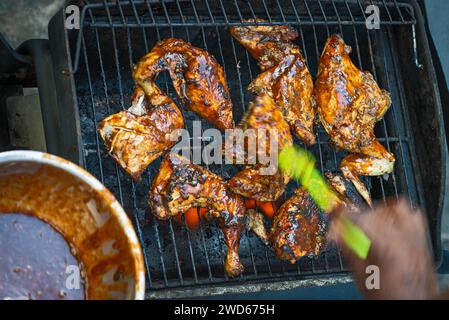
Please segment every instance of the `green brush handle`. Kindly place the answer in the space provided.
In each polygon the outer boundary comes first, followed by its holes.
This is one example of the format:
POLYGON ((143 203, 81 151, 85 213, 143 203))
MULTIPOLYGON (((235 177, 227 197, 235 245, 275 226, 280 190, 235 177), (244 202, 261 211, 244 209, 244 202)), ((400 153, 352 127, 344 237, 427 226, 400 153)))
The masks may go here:
MULTIPOLYGON (((292 146, 288 146, 281 150, 279 157, 278 164, 281 171, 289 173, 295 180, 299 181, 319 207, 323 212, 330 213, 338 205, 337 196, 333 189, 329 187, 327 183, 315 166, 315 159, 311 153, 298 147, 292 146)), ((342 238, 346 245, 361 259, 366 260, 371 245, 371 241, 359 227, 346 218, 340 218, 343 225, 343 231, 342 238)))

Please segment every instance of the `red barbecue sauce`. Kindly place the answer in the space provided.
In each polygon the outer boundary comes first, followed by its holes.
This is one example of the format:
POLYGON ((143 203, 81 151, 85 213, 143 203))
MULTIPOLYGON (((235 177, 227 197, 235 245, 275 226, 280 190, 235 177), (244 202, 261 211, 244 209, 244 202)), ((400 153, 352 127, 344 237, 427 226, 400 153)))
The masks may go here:
POLYGON ((63 236, 47 223, 35 217, 23 214, 13 213, 0 214, 0 299, 27 299, 38 300, 55 299, 60 300, 85 299, 85 292, 84 281, 77 276, 81 274, 81 266, 73 254, 70 246, 63 236), (80 279, 82 281, 74 281, 80 279))

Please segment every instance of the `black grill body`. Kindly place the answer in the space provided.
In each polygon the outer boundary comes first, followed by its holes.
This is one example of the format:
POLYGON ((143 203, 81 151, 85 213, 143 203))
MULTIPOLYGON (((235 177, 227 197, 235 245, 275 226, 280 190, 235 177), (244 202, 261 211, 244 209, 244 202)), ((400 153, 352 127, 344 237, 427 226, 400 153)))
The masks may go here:
MULTIPOLYGON (((114 193, 134 222, 146 259, 148 297, 185 297, 237 292, 286 289, 298 286, 324 284, 351 281, 338 248, 330 247, 317 257, 305 257, 296 264, 281 261, 253 235, 245 233, 241 241, 240 253, 246 272, 234 280, 226 277, 223 265, 226 249, 222 235, 215 225, 204 225, 196 232, 188 231, 185 226, 153 219, 146 209, 149 186, 159 167, 160 159, 148 168, 140 181, 135 182, 116 165, 105 149, 96 130, 100 121, 107 116, 129 107, 134 84, 131 75, 132 66, 160 40, 169 37, 179 37, 212 53, 225 70, 234 106, 234 120, 239 121, 250 99, 246 87, 260 72, 255 60, 229 34, 229 26, 247 24, 244 20, 255 17, 265 19, 267 24, 290 24, 299 31, 298 43, 308 64, 312 77, 316 76, 319 56, 328 36, 333 33, 340 33, 353 50, 351 57, 357 66, 372 73, 380 86, 391 93, 393 105, 376 127, 376 136, 397 158, 394 172, 386 177, 363 177, 374 199, 379 201, 404 195, 426 210, 430 228, 436 265, 441 261, 440 227, 444 178, 443 127, 438 89, 420 10, 415 1, 296 1, 217 0, 179 1, 87 1, 81 9, 81 30, 64 30, 64 12, 54 17, 50 25, 50 47, 54 65, 55 91, 59 107, 55 116, 77 124, 73 129, 59 128, 60 150, 56 152, 82 165, 114 193), (375 4, 379 9, 381 21, 379 30, 367 30, 366 25, 366 6, 375 4)), ((346 153, 333 149, 323 129, 316 125, 318 144, 308 148, 316 157, 320 171, 339 172, 339 163, 346 153)), ((183 110, 187 129, 192 130, 192 120, 202 121, 203 131, 212 126, 181 106, 167 74, 161 74, 157 81, 183 110)), ((209 169, 229 179, 238 171, 239 167, 210 165, 209 169)), ((286 197, 299 185, 291 181, 286 197)))

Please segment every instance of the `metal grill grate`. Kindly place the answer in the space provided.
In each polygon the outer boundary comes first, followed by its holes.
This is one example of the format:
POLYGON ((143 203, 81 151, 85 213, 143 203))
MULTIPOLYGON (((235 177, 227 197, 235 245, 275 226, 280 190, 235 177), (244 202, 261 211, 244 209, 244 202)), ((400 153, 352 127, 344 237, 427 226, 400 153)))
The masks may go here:
MULTIPOLYGON (((335 248, 329 248, 318 257, 302 259, 295 265, 278 260, 270 250, 251 234, 245 234, 241 241, 240 255, 245 268, 244 274, 236 279, 227 279, 224 270, 225 247, 223 238, 216 226, 202 225, 197 233, 171 222, 159 222, 146 214, 149 185, 160 164, 159 160, 151 165, 139 182, 133 182, 108 155, 96 131, 99 122, 108 115, 129 107, 134 84, 131 75, 131 67, 159 40, 169 37, 179 37, 207 50, 215 56, 226 72, 234 106, 235 121, 239 121, 249 101, 246 87, 260 72, 255 60, 229 34, 228 26, 242 24, 242 20, 255 17, 266 19, 268 24, 291 24, 301 33, 298 41, 313 77, 316 76, 318 59, 327 37, 334 32, 342 34, 346 42, 353 47, 352 59, 359 68, 371 71, 381 87, 392 93, 392 107, 376 128, 376 134, 389 151, 393 152, 397 160, 394 172, 387 177, 363 178, 375 200, 405 194, 414 202, 421 205, 422 198, 418 183, 419 175, 416 165, 416 156, 398 64, 398 55, 391 35, 399 28, 411 28, 414 34, 415 20, 412 6, 398 1, 289 1, 220 1, 135 1, 93 2, 84 6, 82 13, 82 30, 70 42, 75 57, 74 62, 75 78, 84 152, 84 166, 113 192, 133 219, 145 253, 149 296, 170 296, 191 295, 187 289, 198 289, 199 294, 211 293, 213 286, 231 287, 240 282, 265 284, 287 280, 306 281, 326 277, 336 278, 347 273, 339 251, 335 248), (368 30, 365 26, 366 6, 376 4, 380 8, 381 30, 368 30)), ((318 143, 309 149, 317 157, 320 170, 337 172, 344 152, 334 152, 323 129, 316 126, 318 143)), ((168 75, 162 73, 157 82, 181 106, 168 75)), ((226 166, 209 166, 211 170, 226 178, 231 177, 238 168, 226 166)), ((192 130, 190 120, 201 120, 194 114, 182 107, 188 129, 192 130)), ((290 183, 287 198, 297 185, 290 183)), ((419 64, 416 49, 412 63, 419 64)), ((204 131, 211 126, 202 121, 204 131)))

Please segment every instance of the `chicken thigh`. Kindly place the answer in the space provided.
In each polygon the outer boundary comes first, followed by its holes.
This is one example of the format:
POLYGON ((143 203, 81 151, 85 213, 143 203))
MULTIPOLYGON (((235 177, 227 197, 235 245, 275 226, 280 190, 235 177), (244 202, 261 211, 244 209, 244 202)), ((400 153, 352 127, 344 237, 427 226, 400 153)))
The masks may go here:
MULTIPOLYGON (((300 257, 311 255, 318 255, 324 248, 326 243, 328 220, 327 214, 322 212, 314 202, 304 188, 300 188, 295 191, 292 197, 287 200, 279 209, 274 216, 270 236, 270 241, 275 253, 280 259, 287 260, 294 264, 300 257)), ((327 172, 326 177, 330 186, 335 192, 331 201, 340 206, 345 206, 350 210, 357 212, 364 207, 363 201, 352 184, 339 175, 334 174, 327 172)))
POLYGON ((326 243, 326 239, 327 219, 313 201, 305 190, 301 188, 296 190, 291 198, 288 199, 279 209, 274 216, 270 236, 271 243, 276 255, 283 260, 288 260, 294 264, 299 258, 309 255, 318 255, 326 243))

